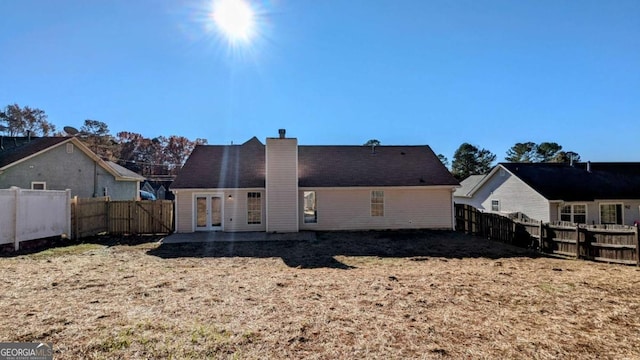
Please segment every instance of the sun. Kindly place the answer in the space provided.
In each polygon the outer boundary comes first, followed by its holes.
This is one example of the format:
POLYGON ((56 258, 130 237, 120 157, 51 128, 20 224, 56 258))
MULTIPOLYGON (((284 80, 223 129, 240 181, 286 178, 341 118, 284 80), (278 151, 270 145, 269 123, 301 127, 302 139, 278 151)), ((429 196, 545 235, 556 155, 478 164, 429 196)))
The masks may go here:
POLYGON ((211 15, 216 25, 229 42, 234 43, 242 42, 246 43, 250 41, 254 33, 255 27, 255 13, 251 5, 244 0, 214 0, 213 9, 211 15))

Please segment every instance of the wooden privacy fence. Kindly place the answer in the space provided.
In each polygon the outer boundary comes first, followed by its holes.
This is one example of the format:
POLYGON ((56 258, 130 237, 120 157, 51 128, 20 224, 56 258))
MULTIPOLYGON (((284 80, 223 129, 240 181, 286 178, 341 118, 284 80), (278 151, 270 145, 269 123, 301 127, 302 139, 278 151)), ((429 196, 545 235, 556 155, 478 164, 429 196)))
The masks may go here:
POLYGON ((638 226, 608 225, 588 225, 563 222, 552 224, 527 218, 520 215, 514 218, 492 213, 485 213, 469 205, 455 204, 456 230, 515 245, 532 247, 542 252, 551 254, 591 260, 636 265, 640 266, 640 242, 638 226))
POLYGON ((173 232, 173 201, 168 200, 112 201, 107 197, 91 198, 80 198, 74 197, 71 202, 72 237, 75 239, 102 234, 122 235, 127 234, 167 234, 173 232))

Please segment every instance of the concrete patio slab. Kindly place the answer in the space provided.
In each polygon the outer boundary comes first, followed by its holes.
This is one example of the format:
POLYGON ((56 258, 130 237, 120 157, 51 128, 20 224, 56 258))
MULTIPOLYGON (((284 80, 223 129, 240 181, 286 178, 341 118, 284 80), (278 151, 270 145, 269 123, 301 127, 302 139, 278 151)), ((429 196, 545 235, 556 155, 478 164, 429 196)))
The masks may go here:
POLYGON ((316 240, 316 233, 309 231, 294 233, 277 233, 255 232, 232 232, 200 231, 191 233, 174 233, 162 239, 162 243, 176 243, 199 242, 232 242, 255 241, 311 241, 316 240))

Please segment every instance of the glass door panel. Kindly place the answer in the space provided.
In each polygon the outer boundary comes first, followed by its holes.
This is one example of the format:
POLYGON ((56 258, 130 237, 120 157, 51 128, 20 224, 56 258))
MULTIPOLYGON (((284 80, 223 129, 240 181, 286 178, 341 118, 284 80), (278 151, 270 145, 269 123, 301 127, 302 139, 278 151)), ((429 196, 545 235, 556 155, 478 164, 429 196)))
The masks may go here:
POLYGON ((222 218, 222 208, 221 210, 222 203, 222 199, 219 197, 212 197, 211 200, 211 226, 214 227, 219 227, 221 226, 222 218))
POLYGON ((207 224, 207 198, 205 197, 196 197, 196 227, 199 228, 204 228, 208 227, 207 224))

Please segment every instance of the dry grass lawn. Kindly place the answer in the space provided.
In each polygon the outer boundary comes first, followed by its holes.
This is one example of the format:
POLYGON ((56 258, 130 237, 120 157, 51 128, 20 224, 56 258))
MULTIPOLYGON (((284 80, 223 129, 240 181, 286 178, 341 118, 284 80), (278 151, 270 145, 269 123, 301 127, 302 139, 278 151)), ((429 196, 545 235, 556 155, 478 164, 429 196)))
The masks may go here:
POLYGON ((508 358, 563 359, 640 359, 640 270, 635 267, 538 257, 525 250, 451 232, 370 232, 361 233, 323 233, 313 242, 283 242, 190 244, 162 244, 154 242, 123 245, 99 241, 0 259, 0 341, 53 341, 57 359, 148 358, 232 358, 241 359, 286 358, 339 359, 384 358, 416 358, 485 359, 508 358))

